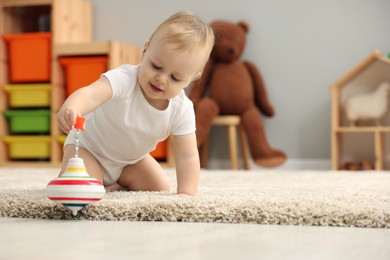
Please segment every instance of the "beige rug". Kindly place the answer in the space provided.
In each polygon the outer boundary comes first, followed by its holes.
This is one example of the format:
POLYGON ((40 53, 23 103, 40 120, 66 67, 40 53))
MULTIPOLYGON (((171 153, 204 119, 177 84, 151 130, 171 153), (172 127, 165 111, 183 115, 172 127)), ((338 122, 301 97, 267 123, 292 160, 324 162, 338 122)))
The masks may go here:
POLYGON ((70 210, 49 200, 45 193, 46 184, 57 175, 58 169, 20 168, 0 168, 0 216, 48 219, 77 219, 131 221, 165 221, 247 223, 295 225, 371 227, 390 228, 390 172, 257 172, 235 171, 202 171, 199 193, 196 197, 179 197, 174 195, 175 177, 173 170, 166 170, 172 182, 172 193, 146 192, 113 192, 106 194, 102 200, 81 210, 76 217, 73 217, 70 210))

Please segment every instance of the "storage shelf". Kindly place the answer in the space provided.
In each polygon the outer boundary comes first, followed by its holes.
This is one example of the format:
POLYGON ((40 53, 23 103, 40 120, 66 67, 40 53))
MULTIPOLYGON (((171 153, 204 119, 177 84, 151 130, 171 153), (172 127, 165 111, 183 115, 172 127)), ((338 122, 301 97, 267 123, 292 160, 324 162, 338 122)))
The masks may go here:
POLYGON ((375 120, 365 120, 356 126, 349 126, 345 110, 345 104, 349 97, 356 94, 361 94, 374 91, 379 84, 383 82, 390 82, 390 60, 384 57, 380 51, 375 51, 363 60, 331 86, 331 121, 332 125, 331 134, 331 146, 332 169, 335 170, 343 169, 347 163, 358 163, 367 162, 371 163, 375 170, 390 170, 390 104, 386 114, 380 118, 381 125, 375 125, 375 120))
MULTIPOLYGON (((50 31, 52 35, 51 56, 50 103, 47 107, 51 110, 50 123, 50 158, 46 160, 23 160, 10 158, 8 144, 3 140, 10 135, 9 123, 3 115, 3 112, 11 108, 9 94, 6 90, 6 85, 10 85, 8 64, 9 60, 6 45, 0 39, 0 166, 21 167, 59 167, 62 159, 62 143, 59 139, 64 137, 56 122, 56 114, 66 98, 64 72, 58 61, 58 57, 71 56, 92 56, 103 55, 108 57, 107 69, 113 69, 124 63, 137 64, 141 60, 142 48, 117 41, 108 41, 96 42, 92 41, 92 6, 88 0, 0 0, 0 35, 40 31, 39 18, 43 16, 50 18, 50 31)), ((159 163, 164 167, 171 167, 173 163, 170 148, 167 152, 167 161, 159 163)))
MULTIPOLYGON (((0 0, 0 35, 9 35, 42 32, 50 32, 52 36, 50 43, 50 67, 52 67, 53 45, 60 43, 91 42, 92 38, 92 7, 89 1, 85 0, 0 0)), ((53 100, 57 101, 62 99, 63 92, 51 87, 48 93, 49 99, 49 103, 44 105, 49 109, 51 113, 49 117, 50 125, 47 135, 48 141, 47 151, 45 158, 34 157, 33 147, 29 155, 19 154, 25 151, 19 147, 11 152, 11 145, 16 145, 16 141, 9 140, 12 134, 10 130, 10 123, 3 114, 14 107, 22 109, 36 109, 43 104, 33 104, 34 108, 30 102, 31 96, 26 97, 29 102, 22 103, 26 98, 19 98, 22 104, 12 104, 10 95, 15 93, 8 93, 8 88, 16 87, 12 91, 16 90, 18 85, 10 82, 9 76, 10 72, 9 65, 10 60, 8 47, 1 38, 0 43, 0 157, 0 166, 25 167, 59 166, 61 159, 57 156, 59 148, 56 138, 56 131, 52 129, 52 125, 54 125, 56 112, 53 100)), ((23 141, 28 135, 19 134, 15 136, 23 141)), ((51 72, 50 83, 57 81, 51 72)), ((25 82, 26 86, 32 86, 29 82, 25 82)), ((41 85, 44 82, 33 82, 41 85)), ((34 136, 39 139, 40 135, 38 134, 34 136)))

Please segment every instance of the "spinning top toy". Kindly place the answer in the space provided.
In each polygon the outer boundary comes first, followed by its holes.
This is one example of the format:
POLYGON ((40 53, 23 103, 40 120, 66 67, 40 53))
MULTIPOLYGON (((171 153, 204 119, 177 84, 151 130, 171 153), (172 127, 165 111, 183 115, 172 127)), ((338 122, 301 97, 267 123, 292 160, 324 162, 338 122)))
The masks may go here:
POLYGON ((76 131, 75 157, 70 158, 65 172, 61 176, 54 179, 48 183, 46 190, 49 199, 61 203, 72 211, 73 215, 75 216, 79 210, 91 203, 96 202, 102 199, 106 191, 102 183, 98 180, 90 176, 89 175, 86 170, 83 159, 78 157, 79 143, 79 130, 84 130, 84 124, 85 118, 77 117, 76 123, 74 127, 76 131))

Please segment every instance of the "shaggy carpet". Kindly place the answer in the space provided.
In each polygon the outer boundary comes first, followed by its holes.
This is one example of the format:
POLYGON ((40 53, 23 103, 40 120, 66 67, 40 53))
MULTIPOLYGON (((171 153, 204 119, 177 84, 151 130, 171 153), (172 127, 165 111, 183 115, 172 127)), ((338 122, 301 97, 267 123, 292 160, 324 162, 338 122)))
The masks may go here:
POLYGON ((103 199, 80 210, 74 217, 69 209, 48 199, 45 192, 46 184, 57 175, 58 169, 26 168, 0 168, 0 217, 15 217, 49 219, 77 219, 131 221, 162 221, 246 223, 326 226, 342 226, 390 228, 390 172, 339 172, 323 171, 279 172, 229 171, 225 170, 215 171, 202 170, 198 195, 194 197, 180 197, 175 195, 176 181, 173 169, 168 169, 167 173, 172 183, 172 192, 128 192, 124 191, 107 193, 103 199))

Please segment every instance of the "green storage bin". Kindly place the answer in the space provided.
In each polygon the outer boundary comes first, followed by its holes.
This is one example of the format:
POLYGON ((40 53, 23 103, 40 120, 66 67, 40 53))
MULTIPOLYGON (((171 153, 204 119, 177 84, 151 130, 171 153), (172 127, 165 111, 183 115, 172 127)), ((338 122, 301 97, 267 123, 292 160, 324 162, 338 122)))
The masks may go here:
POLYGON ((5 115, 9 122, 9 129, 12 134, 33 133, 37 133, 41 134, 50 132, 50 110, 44 109, 39 109, 35 110, 12 110, 4 111, 4 115, 5 115))

